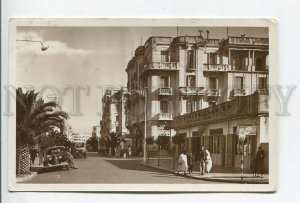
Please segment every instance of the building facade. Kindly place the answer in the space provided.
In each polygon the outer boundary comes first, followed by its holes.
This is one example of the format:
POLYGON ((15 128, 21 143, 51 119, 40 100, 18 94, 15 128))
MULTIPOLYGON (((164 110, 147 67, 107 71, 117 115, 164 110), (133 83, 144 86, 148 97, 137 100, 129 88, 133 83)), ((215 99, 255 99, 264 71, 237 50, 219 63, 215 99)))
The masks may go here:
MULTIPOLYGON (((260 135, 267 137, 266 133, 261 133, 267 129, 268 115, 256 116, 254 120, 249 121, 245 120, 241 124, 215 123, 210 125, 194 124, 193 129, 185 125, 180 125, 176 120, 181 120, 181 116, 189 115, 216 106, 233 101, 239 98, 260 93, 267 94, 269 69, 268 56, 269 47, 268 38, 242 37, 228 37, 224 39, 212 39, 208 37, 198 36, 158 37, 150 37, 143 46, 139 46, 135 51, 135 55, 129 62, 126 69, 128 79, 127 88, 130 93, 126 105, 126 125, 133 140, 133 147, 141 150, 144 138, 144 116, 146 108, 147 126, 147 136, 156 137, 160 135, 174 136, 175 134, 186 133, 186 140, 185 148, 190 151, 195 144, 193 151, 200 147, 200 143, 190 141, 194 131, 200 131, 206 135, 216 134, 220 135, 235 134, 239 125, 252 125, 256 123, 256 137, 250 153, 253 154, 258 144, 262 142, 260 135), (136 90, 142 90, 146 94, 131 93, 136 90), (224 129, 224 125, 231 127, 230 131, 224 129)), ((219 150, 212 150, 214 164, 225 166, 224 161, 220 156, 226 156, 219 150)), ((217 145, 226 145, 230 143, 219 141, 217 145)), ((224 138, 213 138, 213 143, 224 138)), ((200 135, 194 132, 194 137, 200 135)), ((227 166, 231 165, 228 160, 227 166)))
POLYGON ((100 123, 100 137, 105 139, 109 137, 111 133, 115 133, 119 136, 125 136, 127 132, 127 128, 125 126, 125 105, 127 96, 126 95, 127 91, 126 87, 119 89, 107 89, 102 99, 102 119, 100 123))
POLYGON ((218 49, 211 52, 207 52, 203 65, 199 67, 202 72, 206 82, 204 96, 204 101, 208 102, 209 107, 183 116, 179 116, 174 119, 174 126, 178 134, 184 135, 186 139, 184 146, 185 150, 197 152, 202 144, 212 153, 213 164, 226 167, 240 167, 241 152, 245 155, 244 167, 249 170, 251 161, 255 156, 258 144, 265 149, 266 154, 265 169, 268 170, 268 130, 269 126, 268 107, 268 87, 269 65, 268 61, 269 45, 267 38, 237 37, 229 37, 226 39, 220 40, 218 49), (239 129, 246 127, 253 129, 248 135, 243 149, 238 140, 239 129))

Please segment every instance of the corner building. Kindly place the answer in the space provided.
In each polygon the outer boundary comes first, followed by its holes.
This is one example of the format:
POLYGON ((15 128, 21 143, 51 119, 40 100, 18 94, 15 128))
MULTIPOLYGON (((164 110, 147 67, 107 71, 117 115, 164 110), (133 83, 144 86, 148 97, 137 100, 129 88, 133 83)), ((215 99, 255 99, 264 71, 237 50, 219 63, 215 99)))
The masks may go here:
MULTIPOLYGON (((183 149, 196 153, 202 144, 212 152, 213 164, 226 167, 236 167, 240 164, 237 141, 237 131, 239 126, 254 126, 255 134, 248 136, 245 152, 245 167, 250 168, 250 159, 254 156, 258 144, 262 143, 263 147, 268 155, 268 114, 266 98, 268 98, 268 73, 269 69, 268 56, 269 45, 268 38, 243 37, 229 37, 225 39, 212 39, 199 36, 180 36, 175 38, 167 37, 150 37, 143 46, 137 48, 134 56, 129 62, 126 70, 128 77, 127 87, 129 91, 134 90, 145 90, 147 94, 147 136, 153 136, 166 135, 171 137, 177 134, 182 134, 186 137, 183 149), (264 107, 264 111, 251 112, 251 116, 243 114, 243 119, 237 115, 229 115, 226 110, 219 111, 220 107, 231 109, 231 105, 241 101, 245 102, 245 97, 252 101, 244 104, 249 106, 256 105, 256 109, 264 107), (213 112, 218 112, 223 120, 215 119, 205 120, 213 112), (205 115, 201 112, 206 112, 207 116, 199 117, 195 115, 205 115), (200 123, 197 119, 204 120, 200 123)), ((143 95, 132 93, 126 104, 126 125, 133 140, 133 147, 141 152, 144 136, 144 111, 145 99, 143 95)), ((170 141, 170 150, 172 145, 170 141)))

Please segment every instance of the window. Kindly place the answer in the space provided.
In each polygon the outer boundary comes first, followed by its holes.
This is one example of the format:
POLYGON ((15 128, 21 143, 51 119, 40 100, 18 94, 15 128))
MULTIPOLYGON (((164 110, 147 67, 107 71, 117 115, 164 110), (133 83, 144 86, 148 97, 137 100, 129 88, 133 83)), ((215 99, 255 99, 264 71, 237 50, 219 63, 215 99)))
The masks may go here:
POLYGON ((186 108, 187 113, 190 113, 196 111, 197 104, 197 100, 193 100, 192 98, 190 99, 188 99, 187 102, 187 110, 186 108))
POLYGON ((188 100, 187 103, 187 110, 186 108, 187 113, 191 113, 192 111, 192 102, 188 100))
POLYGON ((167 76, 161 76, 160 81, 160 87, 169 87, 169 77, 167 76))
POLYGON ((187 76, 186 84, 187 82, 186 86, 189 87, 195 87, 196 85, 195 79, 195 75, 191 75, 187 76))
POLYGON ((217 54, 215 53, 208 53, 208 64, 217 64, 217 54))
POLYGON ((258 80, 258 89, 268 89, 267 80, 267 78, 265 77, 259 77, 258 80))
POLYGON ((161 51, 161 62, 169 62, 169 55, 167 51, 161 51))
POLYGON ((210 78, 209 81, 210 85, 210 89, 217 89, 217 79, 215 78, 210 78))
POLYGON ((235 77, 235 88, 238 89, 244 89, 243 81, 243 77, 235 77))
POLYGON ((160 101, 160 109, 161 113, 168 113, 168 101, 160 101))
POLYGON ((255 60, 255 67, 257 71, 261 71, 265 69, 263 57, 262 59, 262 56, 257 56, 255 60))
POLYGON ((223 129, 221 128, 219 129, 214 129, 210 130, 210 152, 213 154, 220 154, 222 150, 221 149, 221 142, 223 134, 223 129))
POLYGON ((195 69, 196 67, 196 59, 195 54, 196 56, 196 51, 194 50, 188 50, 187 53, 187 59, 188 57, 187 63, 188 61, 187 65, 188 67, 186 68, 191 69, 195 69))

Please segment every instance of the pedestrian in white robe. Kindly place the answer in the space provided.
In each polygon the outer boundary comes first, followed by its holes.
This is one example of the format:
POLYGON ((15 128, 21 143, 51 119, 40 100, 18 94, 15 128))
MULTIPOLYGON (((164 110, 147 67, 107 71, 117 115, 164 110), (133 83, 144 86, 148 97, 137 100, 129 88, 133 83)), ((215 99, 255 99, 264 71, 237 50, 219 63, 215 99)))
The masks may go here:
POLYGON ((180 154, 182 155, 179 156, 178 163, 179 164, 178 169, 177 176, 181 170, 182 172, 183 170, 185 176, 188 169, 187 156, 185 152, 184 152, 180 154))
POLYGON ((212 167, 212 159, 209 151, 207 150, 205 150, 205 154, 206 158, 205 163, 205 170, 207 174, 209 174, 212 167))

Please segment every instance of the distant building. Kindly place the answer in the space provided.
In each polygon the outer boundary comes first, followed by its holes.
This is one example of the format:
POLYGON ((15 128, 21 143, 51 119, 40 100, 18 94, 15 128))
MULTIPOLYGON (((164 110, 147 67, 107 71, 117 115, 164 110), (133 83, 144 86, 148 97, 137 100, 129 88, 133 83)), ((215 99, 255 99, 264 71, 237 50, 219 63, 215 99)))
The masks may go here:
POLYGON ((92 129, 92 136, 94 136, 98 138, 100 138, 100 126, 93 126, 92 129))
POLYGON ((73 133, 71 136, 71 137, 70 141, 76 143, 74 144, 79 143, 86 143, 86 142, 92 135, 89 133, 73 133))
POLYGON ((127 91, 126 88, 119 89, 107 89, 102 99, 102 113, 103 111, 102 119, 100 123, 101 131, 100 130, 101 138, 105 138, 109 137, 111 133, 115 133, 119 135, 120 136, 126 136, 124 135, 128 132, 127 131, 125 124, 125 107, 126 97, 125 95, 127 91))

